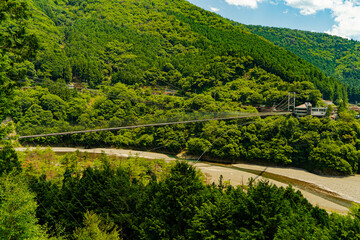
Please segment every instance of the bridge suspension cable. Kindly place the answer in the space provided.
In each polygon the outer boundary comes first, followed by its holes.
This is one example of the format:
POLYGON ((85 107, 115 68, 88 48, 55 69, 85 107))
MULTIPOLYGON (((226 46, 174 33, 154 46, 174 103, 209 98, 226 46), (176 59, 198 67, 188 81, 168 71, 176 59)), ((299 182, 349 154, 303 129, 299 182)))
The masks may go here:
POLYGON ((137 125, 122 126, 122 127, 107 128, 87 130, 78 131, 74 131, 55 133, 40 134, 34 135, 20 136, 19 139, 25 139, 43 137, 59 136, 64 135, 69 135, 87 133, 107 131, 116 131, 124 129, 130 129, 144 127, 164 126, 168 125, 183 124, 191 123, 202 122, 217 120, 227 120, 244 118, 257 117, 261 117, 281 115, 288 115, 292 113, 290 112, 265 112, 263 113, 252 113, 245 115, 240 115, 227 117, 223 117, 204 119, 200 119, 181 121, 170 122, 160 123, 145 124, 137 125))

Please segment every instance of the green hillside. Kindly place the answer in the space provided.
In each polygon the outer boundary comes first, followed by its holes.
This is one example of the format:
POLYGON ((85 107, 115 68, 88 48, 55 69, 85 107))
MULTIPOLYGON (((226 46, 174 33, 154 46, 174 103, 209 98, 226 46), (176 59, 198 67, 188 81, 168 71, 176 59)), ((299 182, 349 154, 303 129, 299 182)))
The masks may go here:
POLYGON ((325 98, 334 100, 346 98, 345 88, 334 78, 328 77, 318 69, 297 56, 254 35, 233 26, 226 20, 217 15, 198 8, 183 0, 169 1, 154 0, 150 1, 111 1, 33 0, 29 2, 33 15, 33 20, 30 27, 40 38, 42 48, 34 62, 33 75, 40 78, 48 78, 52 80, 62 79, 68 82, 72 81, 85 82, 93 89, 101 84, 113 84, 120 82, 130 85, 173 85, 185 92, 203 92, 216 86, 220 86, 243 77, 252 69, 257 68, 275 76, 285 82, 310 81, 322 92, 325 98))
MULTIPOLYGON (((264 105, 272 106, 280 103, 290 92, 296 92, 296 103, 300 104, 310 100, 314 105, 321 103, 321 96, 336 101, 347 100, 346 88, 334 78, 328 76, 306 61, 262 38, 232 25, 228 20, 194 6, 183 0, 163 2, 159 0, 150 1, 50 1, 34 0, 28 2, 33 16, 28 24, 30 32, 38 36, 40 48, 36 57, 22 64, 28 76, 27 87, 17 91, 11 115, 16 125, 16 132, 22 136, 27 135, 124 126, 160 122, 177 121, 202 118, 220 117, 226 114, 257 111, 254 106, 264 105), (70 81, 92 88, 79 90, 67 88, 70 81), (175 96, 164 95, 169 88, 175 96)), ((321 120, 309 118, 298 120, 291 117, 210 122, 107 132, 81 134, 57 137, 22 140, 23 144, 33 144, 95 147, 99 146, 161 151, 175 155, 181 152, 185 152, 224 162, 259 161, 302 167, 314 172, 345 175, 358 172, 358 147, 360 136, 360 124, 348 113, 340 113, 340 121, 331 121, 327 118, 321 120), (323 146, 327 146, 325 163, 321 157, 323 146)), ((286 101, 279 106, 286 106, 286 101)))
POLYGON ((316 66, 329 75, 335 77, 349 86, 348 91, 349 99, 351 102, 360 101, 360 42, 326 34, 281 28, 257 26, 245 26, 234 22, 234 25, 238 26, 262 37, 292 52, 316 66))

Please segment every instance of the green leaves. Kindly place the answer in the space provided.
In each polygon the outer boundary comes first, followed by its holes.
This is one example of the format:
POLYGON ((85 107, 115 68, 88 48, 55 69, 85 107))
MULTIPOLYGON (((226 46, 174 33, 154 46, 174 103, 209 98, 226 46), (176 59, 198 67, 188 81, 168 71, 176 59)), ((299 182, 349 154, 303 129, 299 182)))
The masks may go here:
POLYGON ((35 217, 35 212, 37 208, 37 204, 35 199, 35 194, 30 191, 22 176, 11 173, 0 177, 0 236, 5 239, 32 239, 36 240, 45 239, 44 231, 41 226, 37 224, 37 220, 35 217))
MULTIPOLYGON (((351 215, 345 216, 334 214, 329 215, 325 210, 314 207, 297 191, 290 187, 278 187, 266 181, 252 181, 249 186, 232 187, 223 185, 220 178, 220 184, 205 185, 196 169, 185 162, 176 162, 168 173, 158 180, 154 175, 168 168, 165 163, 157 173, 144 165, 141 159, 122 159, 121 167, 115 167, 105 159, 108 157, 102 154, 105 164, 96 169, 88 168, 80 175, 67 172, 60 188, 43 177, 32 181, 32 188, 36 193, 41 206, 37 208, 37 214, 42 224, 46 224, 56 235, 59 228, 65 227, 65 232, 57 237, 81 239, 119 239, 119 235, 125 239, 312 239, 356 239, 360 234, 359 207, 355 205, 351 211, 351 215), (140 183, 143 177, 151 177, 150 182, 140 183)), ((16 187, 23 186, 21 181, 11 182, 15 192, 1 190, 4 186, 8 186, 8 178, 2 177, 0 184, 0 212, 11 207, 25 206, 33 211, 36 205, 30 205, 31 201, 23 203, 21 199, 25 199, 24 190, 18 192, 16 187), (8 205, 3 201, 16 200, 16 204, 8 205), (11 198, 3 197, 13 193, 11 198)), ((28 211, 27 216, 17 220, 20 225, 29 220, 31 215, 28 211)), ((21 211, 8 212, 2 216, 17 216, 21 211)), ((5 227, 15 229, 15 225, 8 225, 0 223, 0 231, 5 227)), ((28 230, 37 229, 32 225, 26 225, 28 230)), ((153 161, 146 160, 149 164, 153 161)))
POLYGON ((187 143, 187 148, 186 148, 188 153, 196 155, 200 155, 204 153, 211 145, 211 143, 207 140, 199 138, 191 138, 187 143))
POLYGON ((334 143, 328 142, 321 142, 319 146, 313 149, 309 156, 309 160, 315 172, 326 173, 330 173, 332 172, 347 175, 353 174, 353 171, 357 172, 357 163, 355 163, 353 155, 358 156, 354 158, 358 160, 359 153, 353 146, 347 149, 346 146, 340 147, 334 143), (355 166, 351 166, 350 162, 351 163, 355 166))
POLYGON ((24 21, 28 16, 27 6, 25 2, 19 2, 14 0, 0 1, 0 83, 0 122, 10 115, 14 107, 13 103, 14 89, 23 84, 25 72, 25 68, 21 65, 27 58, 32 57, 37 49, 37 41, 34 35, 29 35, 25 29, 26 25, 24 21))
POLYGON ((120 240, 119 234, 117 229, 114 223, 105 221, 101 219, 102 218, 92 212, 86 212, 84 215, 84 227, 82 228, 77 228, 74 233, 74 239, 79 240, 86 240, 90 239, 99 240, 120 240))
POLYGON ((2 24, 1 28, 2 30, 0 36, 0 54, 3 55, 7 53, 14 57, 16 61, 23 61, 27 58, 34 56, 35 51, 37 50, 38 46, 37 40, 35 36, 27 33, 25 29, 25 24, 23 21, 28 18, 29 14, 26 3, 13 0, 3 1, 0 4, 0 23, 2 24))
POLYGON ((204 187, 194 167, 191 166, 184 162, 177 162, 175 166, 171 169, 170 175, 165 180, 158 183, 150 184, 147 190, 147 196, 140 204, 141 208, 149 210, 142 214, 141 218, 143 222, 140 227, 140 231, 143 236, 148 239, 165 239, 184 238, 186 230, 191 226, 191 219, 194 212, 203 203, 203 193, 204 187))
POLYGON ((12 172, 17 172, 21 171, 21 167, 20 163, 18 159, 18 155, 17 154, 13 148, 9 146, 5 146, 0 152, 0 176, 12 172))
MULTIPOLYGON (((253 33, 262 36, 272 42, 281 47, 283 47, 311 63, 319 68, 325 73, 338 78, 339 80, 347 85, 348 89, 349 100, 352 102, 359 101, 360 94, 359 93, 359 61, 360 55, 356 49, 359 47, 359 42, 321 33, 309 32, 280 28, 273 28, 262 26, 247 26, 236 23, 232 23, 236 26, 249 30, 253 33)), ((319 84, 322 85, 322 82, 315 81, 319 84)))

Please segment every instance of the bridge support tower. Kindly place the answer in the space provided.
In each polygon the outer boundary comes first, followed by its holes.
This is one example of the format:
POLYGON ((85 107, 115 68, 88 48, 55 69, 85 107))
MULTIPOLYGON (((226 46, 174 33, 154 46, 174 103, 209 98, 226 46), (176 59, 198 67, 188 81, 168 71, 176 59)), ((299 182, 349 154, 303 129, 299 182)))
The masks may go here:
POLYGON ((289 92, 288 99, 288 109, 289 113, 291 111, 293 112, 295 110, 296 104, 296 92, 289 92))

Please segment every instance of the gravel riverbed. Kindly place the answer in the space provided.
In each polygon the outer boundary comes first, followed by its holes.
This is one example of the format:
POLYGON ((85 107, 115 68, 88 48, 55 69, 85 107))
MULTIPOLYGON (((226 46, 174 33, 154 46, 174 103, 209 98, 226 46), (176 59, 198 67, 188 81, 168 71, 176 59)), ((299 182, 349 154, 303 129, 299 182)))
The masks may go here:
MULTIPOLYGON (((323 197, 315 192, 318 191, 325 192, 336 196, 340 199, 349 201, 360 202, 360 175, 351 176, 345 177, 321 176, 313 174, 301 169, 262 166, 251 164, 236 164, 224 166, 209 163, 199 162, 191 162, 191 164, 202 171, 206 177, 209 183, 213 182, 217 183, 221 174, 224 180, 235 186, 249 183, 248 178, 255 178, 259 175, 250 172, 252 171, 264 171, 268 173, 286 177, 285 179, 293 179, 300 180, 305 183, 316 187, 316 191, 310 191, 303 188, 293 187, 297 190, 300 190, 305 197, 314 205, 316 205, 330 212, 334 212, 346 214, 349 209, 335 202, 323 197)), ((102 151, 109 155, 114 155, 120 157, 137 156, 149 159, 163 159, 166 161, 173 161, 177 159, 165 154, 141 151, 118 149, 110 149, 104 148, 88 149, 61 147, 53 147, 53 152, 73 152, 77 150, 84 152, 95 153, 100 154, 102 151)), ((281 181, 265 178, 275 185, 285 187, 292 182, 281 181)), ((16 148, 17 151, 24 151, 27 149, 31 150, 36 148, 16 148)), ((257 179, 264 179, 264 177, 260 177, 257 179)))

